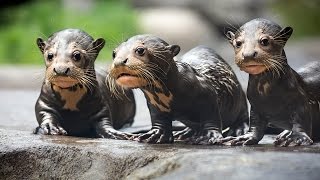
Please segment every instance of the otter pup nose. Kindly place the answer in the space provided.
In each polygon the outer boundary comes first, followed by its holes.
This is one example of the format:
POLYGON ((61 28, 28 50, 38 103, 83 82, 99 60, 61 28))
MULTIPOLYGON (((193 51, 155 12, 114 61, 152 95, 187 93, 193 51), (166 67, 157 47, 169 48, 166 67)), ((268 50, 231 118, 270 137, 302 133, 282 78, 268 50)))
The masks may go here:
POLYGON ((56 75, 63 76, 69 76, 70 74, 70 68, 65 66, 56 66, 58 67, 54 67, 53 70, 56 75))
POLYGON ((127 64, 128 60, 128 58, 122 59, 118 58, 120 59, 118 59, 114 61, 114 65, 115 67, 124 66, 127 64))
POLYGON ((248 52, 244 52, 242 53, 243 59, 246 59, 244 60, 249 59, 255 59, 257 56, 257 52, 255 51, 249 51, 248 52))

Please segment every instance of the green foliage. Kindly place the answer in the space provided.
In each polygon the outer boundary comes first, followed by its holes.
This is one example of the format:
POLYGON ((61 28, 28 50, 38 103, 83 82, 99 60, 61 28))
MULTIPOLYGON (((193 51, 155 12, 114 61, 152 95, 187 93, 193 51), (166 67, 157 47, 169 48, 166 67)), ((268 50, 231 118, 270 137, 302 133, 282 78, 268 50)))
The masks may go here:
POLYGON ((320 35, 320 1, 318 0, 279 0, 277 1, 273 1, 272 5, 272 9, 273 9, 283 17, 283 18, 289 26, 293 27, 294 31, 294 37, 318 36, 320 35))
POLYGON ((31 3, 1 11, 2 21, 5 20, 6 24, 0 26, 0 63, 12 63, 35 64, 41 64, 43 61, 41 54, 36 44, 36 38, 41 37, 45 39, 53 33, 62 29, 69 28, 78 28, 87 32, 96 39, 97 38, 102 37, 106 39, 106 46, 102 50, 97 60, 111 60, 112 49, 125 39, 137 33, 136 15, 130 7, 127 1, 123 0, 115 1, 103 1, 101 0, 97 1, 91 9, 87 11, 81 11, 77 9, 63 7, 60 1, 42 0, 36 0, 31 3))

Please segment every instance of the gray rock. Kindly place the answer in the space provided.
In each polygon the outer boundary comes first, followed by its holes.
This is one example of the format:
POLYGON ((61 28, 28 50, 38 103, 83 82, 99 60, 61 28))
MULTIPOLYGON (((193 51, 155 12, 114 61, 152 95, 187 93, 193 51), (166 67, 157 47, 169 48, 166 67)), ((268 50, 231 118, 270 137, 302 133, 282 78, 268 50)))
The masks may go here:
MULTIPOLYGON (((206 146, 187 145, 180 143, 160 145, 143 144, 138 142, 104 139, 94 139, 63 136, 42 136, 32 134, 32 130, 37 124, 35 119, 33 106, 39 91, 29 90, 0 90, 0 113, 1 117, 0 126, 0 179, 213 179, 312 179, 317 179, 320 174, 320 153, 320 143, 307 147, 294 147, 280 148, 272 145, 275 136, 271 135, 265 136, 259 145, 250 147, 206 146)), ((133 127, 125 129, 130 132, 150 128, 150 121, 147 108, 141 92, 135 91, 138 108, 138 112, 133 127)))

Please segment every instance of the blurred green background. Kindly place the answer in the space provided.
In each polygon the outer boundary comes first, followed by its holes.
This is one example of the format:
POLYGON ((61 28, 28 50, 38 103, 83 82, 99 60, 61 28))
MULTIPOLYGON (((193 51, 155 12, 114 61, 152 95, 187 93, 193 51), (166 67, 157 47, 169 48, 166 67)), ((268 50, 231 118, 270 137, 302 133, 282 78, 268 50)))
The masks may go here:
MULTIPOLYGON (((42 64, 43 62, 41 54, 36 45, 35 41, 37 37, 41 37, 45 39, 53 33, 64 28, 80 28, 87 32, 95 38, 102 37, 106 39, 107 44, 98 57, 98 61, 105 60, 110 60, 112 49, 124 40, 133 35, 143 32, 139 27, 139 12, 143 11, 147 3, 151 6, 167 4, 171 7, 175 4, 197 11, 195 7, 190 8, 192 4, 203 3, 203 7, 211 7, 206 4, 217 6, 209 0, 201 0, 197 1, 183 0, 174 1, 168 0, 159 1, 153 0, 79 0, 68 0, 72 4, 66 5, 67 0, 28 0, 24 3, 18 0, 8 1, 13 3, 9 6, 0 7, 0 64, 42 64), (88 8, 84 8, 77 5, 82 2, 89 3, 82 6, 91 6, 88 8), (133 3, 137 7, 132 7, 133 3)), ((289 25, 294 27, 294 40, 299 40, 300 38, 311 37, 320 35, 320 0, 272 0, 268 1, 263 1, 263 8, 261 4, 262 1, 257 1, 247 2, 246 8, 243 13, 249 13, 255 10, 259 18, 261 10, 266 10, 271 14, 276 14, 276 19, 281 19, 285 25, 289 25)), ((234 5, 234 10, 243 2, 251 0, 239 0, 234 5)), ((229 15, 222 15, 221 22, 225 23, 229 15)), ((222 24, 222 26, 230 26, 227 24, 222 24)), ((214 11, 214 7, 213 10, 209 9, 208 12, 214 11)), ((211 15, 212 19, 217 16, 211 15)), ((217 24, 217 21, 212 22, 217 24)), ((184 29, 183 31, 189 31, 184 29)))
POLYGON ((297 39, 306 37, 319 36, 320 34, 320 0, 275 0, 270 4, 270 8, 274 10, 275 12, 280 14, 285 23, 293 27, 294 27, 294 35, 297 39))
POLYGON ((79 7, 67 6, 63 5, 63 1, 49 0, 35 0, 20 4, 4 8, 0 12, 1 17, 0 38, 0 64, 43 64, 41 53, 36 45, 36 38, 41 37, 45 39, 53 33, 59 30, 67 28, 79 28, 89 33, 94 39, 101 37, 106 38, 106 45, 99 55, 98 60, 107 59, 111 59, 111 52, 114 47, 123 40, 132 35, 137 33, 136 14, 129 5, 128 1, 124 0, 96 0, 89 9, 79 9, 79 7))

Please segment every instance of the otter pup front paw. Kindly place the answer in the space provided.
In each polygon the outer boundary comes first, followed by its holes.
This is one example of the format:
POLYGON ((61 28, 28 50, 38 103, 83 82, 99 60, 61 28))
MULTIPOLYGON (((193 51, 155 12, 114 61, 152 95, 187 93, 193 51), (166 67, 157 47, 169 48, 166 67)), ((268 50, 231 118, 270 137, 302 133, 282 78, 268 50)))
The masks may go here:
POLYGON ((167 131, 162 129, 152 129, 146 133, 139 135, 132 140, 134 140, 139 142, 154 143, 160 144, 167 143, 172 143, 173 141, 173 136, 171 131, 167 131))
POLYGON ((290 146, 310 145, 314 144, 313 143, 313 142, 308 135, 304 132, 300 132, 294 131, 284 130, 283 132, 278 135, 274 143, 275 146, 279 146, 283 147, 290 146))
POLYGON ((67 135, 67 133, 60 125, 50 122, 44 122, 34 130, 34 134, 53 135, 67 135))
POLYGON ((228 137, 221 139, 221 143, 225 145, 237 146, 242 145, 251 145, 258 144, 259 141, 256 135, 252 132, 247 132, 246 134, 236 137, 228 137))
POLYGON ((217 130, 204 130, 200 132, 196 134, 198 135, 192 137, 190 141, 191 144, 211 145, 216 144, 221 144, 220 142, 223 137, 221 132, 217 130))
POLYGON ((173 134, 174 140, 181 141, 188 141, 190 138, 191 137, 195 134, 195 131, 188 127, 186 127, 186 128, 180 131, 177 131, 173 134))
POLYGON ((108 138, 122 140, 126 140, 130 139, 131 135, 132 137, 133 135, 129 133, 125 133, 114 129, 115 128, 105 128, 104 130, 97 133, 98 137, 103 138, 108 138))

